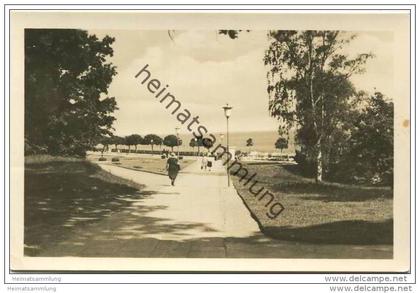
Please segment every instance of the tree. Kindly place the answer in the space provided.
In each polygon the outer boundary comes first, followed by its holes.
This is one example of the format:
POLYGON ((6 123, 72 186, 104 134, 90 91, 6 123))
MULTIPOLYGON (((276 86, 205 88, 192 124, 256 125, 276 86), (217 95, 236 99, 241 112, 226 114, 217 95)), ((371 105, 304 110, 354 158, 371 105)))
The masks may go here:
POLYGON ((252 138, 248 138, 246 142, 246 145, 249 149, 249 154, 251 149, 251 148, 254 144, 253 140, 252 138))
POLYGON ((284 137, 279 137, 275 143, 275 147, 281 151, 282 153, 282 150, 288 148, 288 143, 287 139, 283 138, 284 137))
POLYGON ((193 148, 193 152, 194 152, 196 145, 197 147, 197 142, 195 138, 192 138, 189 143, 189 146, 193 148))
POLYGON ((198 149, 198 155, 200 155, 200 147, 204 146, 203 142, 203 138, 202 137, 198 137, 200 138, 197 138, 196 143, 196 145, 198 149))
POLYGON ((348 143, 349 149, 345 157, 343 164, 349 172, 360 176, 361 174, 369 180, 377 176, 380 181, 387 184, 393 184, 394 147, 393 143, 394 137, 394 106, 391 101, 387 101, 382 93, 377 92, 369 98, 367 107, 360 112, 355 122, 355 126, 348 143))
POLYGON ((229 38, 234 39, 238 38, 239 33, 243 30, 219 30, 218 33, 221 34, 227 35, 229 38))
POLYGON ((174 135, 169 135, 164 138, 163 143, 165 146, 170 147, 173 152, 173 147, 177 146, 182 145, 182 140, 178 139, 178 137, 174 135))
POLYGON ((131 138, 133 142, 133 144, 135 147, 135 152, 137 152, 137 147, 139 144, 143 144, 143 140, 142 136, 137 134, 134 134, 130 136, 133 138, 131 138))
POLYGON ((117 151, 118 153, 118 146, 124 144, 125 144, 125 138, 118 136, 112 136, 111 138, 112 144, 114 144, 117 151))
POLYGON ((114 54, 111 46, 115 39, 107 36, 100 40, 94 35, 89 35, 86 31, 71 29, 26 29, 25 34, 25 133, 26 149, 31 146, 36 146, 40 149, 46 149, 48 153, 55 155, 85 155, 86 151, 98 143, 103 136, 111 134, 112 124, 115 119, 112 115, 113 111, 117 108, 115 98, 107 96, 109 86, 116 71, 114 66, 106 60, 114 54))
POLYGON ((130 153, 130 149, 131 145, 134 145, 135 147, 135 151, 137 151, 137 145, 142 143, 142 137, 140 135, 134 134, 125 137, 125 145, 129 146, 128 147, 128 153, 130 153))
POLYGON ((198 147, 198 154, 200 154, 200 147, 203 146, 207 149, 210 149, 213 145, 213 141, 209 138, 192 138, 190 141, 189 145, 194 148, 197 147, 198 147))
POLYGON ((143 142, 144 145, 151 145, 152 152, 153 150, 154 145, 161 145, 162 143, 162 138, 159 136, 155 134, 149 134, 144 137, 143 142))
POLYGON ((355 90, 349 78, 352 74, 363 73, 363 66, 372 54, 359 54, 352 60, 341 51, 355 36, 337 31, 271 31, 269 35, 272 41, 265 54, 264 61, 265 65, 269 66, 268 78, 269 108, 271 115, 279 119, 281 126, 288 129, 292 126, 297 127, 298 141, 302 142, 310 158, 315 161, 316 168, 315 181, 322 181, 324 161, 325 147, 337 125, 345 123, 344 119, 349 108, 349 99, 355 95, 355 90))
POLYGON ((213 141, 209 138, 192 138, 190 141, 189 145, 194 148, 194 147, 198 147, 198 155, 200 152, 200 146, 204 146, 206 149, 210 149, 213 145, 213 141))
POLYGON ((213 140, 209 138, 203 138, 201 141, 203 146, 208 150, 213 146, 213 140))
POLYGON ((109 149, 109 145, 112 144, 112 137, 108 136, 105 136, 101 138, 100 142, 102 145, 101 156, 103 156, 103 153, 107 150, 109 149))

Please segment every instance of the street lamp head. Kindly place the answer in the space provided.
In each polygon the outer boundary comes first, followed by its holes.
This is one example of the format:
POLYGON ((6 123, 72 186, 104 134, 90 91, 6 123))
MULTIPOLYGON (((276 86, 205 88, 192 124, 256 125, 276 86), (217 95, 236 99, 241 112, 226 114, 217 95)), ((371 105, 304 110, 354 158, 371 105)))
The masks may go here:
POLYGON ((227 105, 223 107, 225 116, 227 118, 229 118, 231 114, 232 108, 233 107, 229 106, 229 104, 225 104, 227 105))

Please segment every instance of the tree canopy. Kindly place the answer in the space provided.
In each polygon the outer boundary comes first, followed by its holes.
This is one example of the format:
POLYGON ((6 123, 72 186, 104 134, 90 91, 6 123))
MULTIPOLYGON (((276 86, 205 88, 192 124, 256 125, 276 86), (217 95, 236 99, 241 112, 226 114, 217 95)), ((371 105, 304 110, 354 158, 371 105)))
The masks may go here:
POLYGON ((207 149, 210 149, 213 145, 214 144, 212 139, 210 138, 203 138, 201 141, 202 145, 207 149))
POLYGON ((143 143, 143 139, 140 135, 136 134, 131 134, 133 135, 126 136, 125 139, 125 145, 129 146, 129 150, 132 145, 135 146, 135 150, 137 150, 137 145, 141 144, 143 143))
POLYGON ((118 145, 123 145, 125 142, 125 138, 119 136, 115 136, 115 135, 111 137, 111 141, 116 147, 117 149, 118 147, 118 145))
POLYGON ((279 137, 275 143, 275 146, 278 150, 279 148, 282 152, 282 150, 288 148, 288 143, 287 139, 283 138, 284 137, 279 137))
POLYGON ((269 108, 271 115, 279 119, 281 127, 289 129, 293 126, 297 128, 298 137, 311 158, 316 162, 316 179, 321 182, 324 171, 325 156, 326 146, 335 129, 345 123, 345 119, 349 109, 349 100, 357 93, 349 79, 352 74, 363 73, 363 66, 372 55, 364 53, 350 58, 341 50, 356 37, 339 31, 272 31, 268 34, 272 40, 264 57, 264 63, 269 67, 268 80, 269 108))
POLYGON ((155 134, 147 134, 143 139, 143 144, 148 145, 161 145, 163 141, 163 139, 159 136, 155 134))
POLYGON ((248 138, 246 141, 246 146, 249 147, 253 146, 254 144, 253 139, 252 138, 248 138))
POLYGON ((182 140, 180 139, 175 135, 168 135, 164 138, 163 143, 164 145, 170 147, 172 151, 173 149, 173 147, 177 146, 182 145, 182 140))
POLYGON ((115 39, 107 36, 100 40, 94 35, 89 35, 86 31, 71 29, 25 29, 25 153, 37 152, 42 149, 51 154, 84 155, 86 150, 90 149, 99 142, 102 136, 111 134, 112 124, 115 119, 111 114, 117 108, 115 98, 108 96, 108 89, 113 77, 117 73, 112 63, 107 62, 107 58, 113 55, 112 43, 115 39))
POLYGON ((195 138, 191 138, 190 143, 189 141, 189 146, 193 148, 195 148, 198 144, 195 138))
POLYGON ((349 175, 354 177, 363 175, 367 180, 376 181, 371 183, 378 183, 393 184, 394 156, 393 157, 394 147, 394 127, 393 123, 394 119, 394 105, 391 101, 387 101, 382 93, 377 92, 366 99, 367 106, 358 113, 354 120, 354 127, 343 156, 343 168, 349 175))

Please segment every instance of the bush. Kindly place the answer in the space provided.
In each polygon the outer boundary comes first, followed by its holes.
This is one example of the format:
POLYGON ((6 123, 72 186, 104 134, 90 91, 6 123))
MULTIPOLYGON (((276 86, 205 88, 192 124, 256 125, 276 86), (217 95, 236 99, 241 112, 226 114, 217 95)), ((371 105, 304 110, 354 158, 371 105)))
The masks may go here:
POLYGON ((115 158, 112 158, 112 162, 118 162, 121 160, 117 157, 113 157, 115 158))
POLYGON ((40 146, 33 144, 30 143, 28 139, 25 138, 24 146, 25 154, 26 155, 33 155, 44 154, 48 154, 48 150, 46 146, 40 146))
POLYGON ((99 160, 100 161, 106 161, 108 160, 104 157, 100 157, 99 160))
POLYGON ((306 177, 313 177, 316 173, 316 164, 308 158, 308 156, 302 152, 296 150, 296 154, 294 158, 294 159, 298 165, 302 175, 306 177))

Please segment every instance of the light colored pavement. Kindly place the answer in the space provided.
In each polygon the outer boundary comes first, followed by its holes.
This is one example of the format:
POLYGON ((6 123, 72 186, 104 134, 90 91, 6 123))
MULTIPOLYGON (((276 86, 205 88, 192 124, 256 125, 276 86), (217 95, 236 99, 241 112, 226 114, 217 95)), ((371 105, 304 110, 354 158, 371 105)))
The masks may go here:
POLYGON ((252 218, 233 186, 227 187, 227 179, 224 175, 224 170, 221 164, 216 163, 211 171, 201 170, 199 160, 184 169, 179 175, 174 186, 170 186, 170 180, 165 176, 153 175, 147 180, 144 173, 109 165, 101 165, 104 169, 115 175, 146 184, 145 190, 152 192, 158 190, 157 194, 153 194, 146 200, 131 203, 133 208, 150 209, 148 216, 159 219, 161 224, 170 227, 180 226, 184 227, 180 233, 168 233, 164 231, 140 231, 138 237, 154 237, 158 239, 183 241, 188 239, 208 237, 249 237, 259 232, 258 225, 252 218))
POLYGON ((75 256, 98 257, 197 257, 222 258, 226 257, 269 258, 375 258, 392 257, 392 250, 387 246, 323 245, 298 243, 287 241, 274 240, 266 237, 260 232, 257 224, 253 219, 233 187, 228 188, 226 173, 221 165, 216 162, 211 172, 201 170, 199 160, 186 168, 179 174, 175 186, 171 186, 168 177, 123 168, 107 164, 101 164, 102 168, 118 176, 146 185, 142 192, 145 196, 139 199, 130 199, 131 205, 122 211, 114 213, 96 223, 76 228, 71 237, 44 251, 40 256, 75 256))

